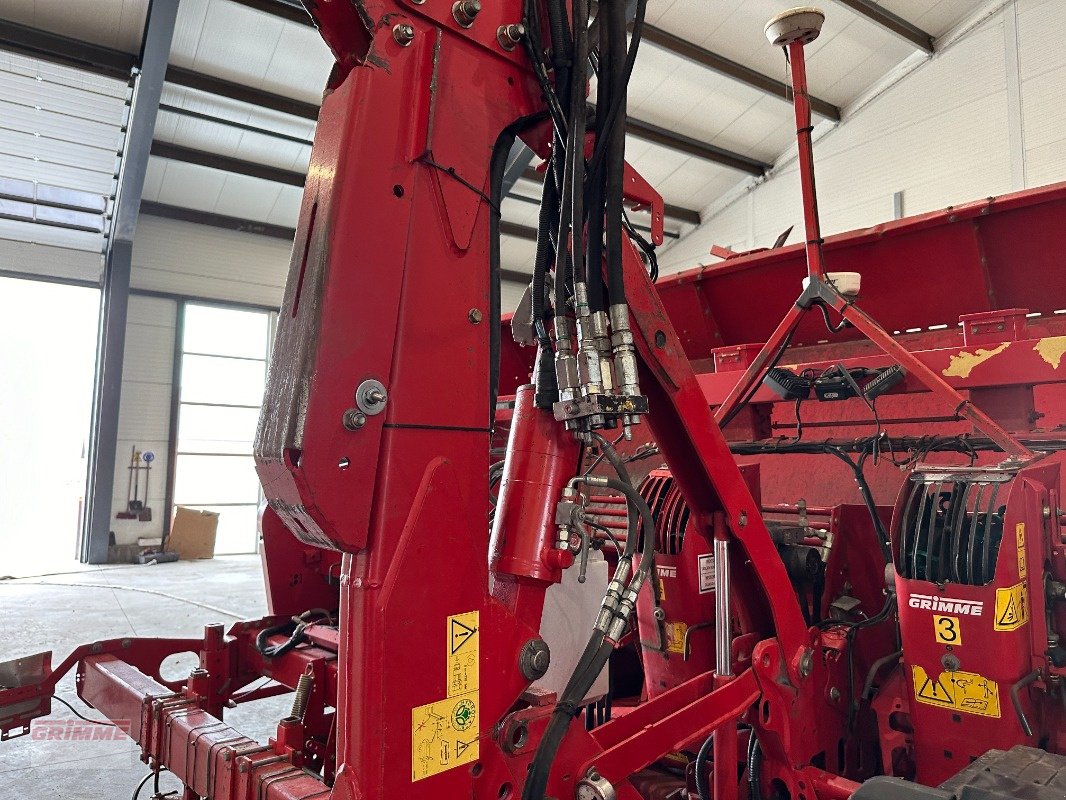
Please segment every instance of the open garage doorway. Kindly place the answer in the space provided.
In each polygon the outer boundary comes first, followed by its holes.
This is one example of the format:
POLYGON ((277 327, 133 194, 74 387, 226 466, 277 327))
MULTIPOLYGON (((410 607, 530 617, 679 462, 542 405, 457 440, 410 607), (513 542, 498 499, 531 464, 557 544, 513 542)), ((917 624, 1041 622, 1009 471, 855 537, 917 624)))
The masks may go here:
POLYGON ((87 450, 90 433, 100 295, 99 289, 39 281, 0 277, 0 500, 0 576, 42 574, 76 566, 76 544, 86 483, 87 450))

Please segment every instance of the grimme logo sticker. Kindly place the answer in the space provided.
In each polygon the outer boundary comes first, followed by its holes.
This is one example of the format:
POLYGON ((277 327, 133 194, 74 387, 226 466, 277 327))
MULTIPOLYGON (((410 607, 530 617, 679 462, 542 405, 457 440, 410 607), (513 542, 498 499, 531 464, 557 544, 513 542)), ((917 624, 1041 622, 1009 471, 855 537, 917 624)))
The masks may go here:
POLYGON ((908 602, 909 608, 976 616, 982 616, 984 601, 973 601, 947 597, 918 594, 911 594, 908 602))

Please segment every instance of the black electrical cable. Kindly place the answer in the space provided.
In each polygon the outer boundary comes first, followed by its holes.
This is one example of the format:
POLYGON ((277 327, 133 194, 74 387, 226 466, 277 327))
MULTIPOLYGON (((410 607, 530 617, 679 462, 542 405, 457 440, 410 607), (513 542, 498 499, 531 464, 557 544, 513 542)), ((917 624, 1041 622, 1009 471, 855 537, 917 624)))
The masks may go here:
POLYGON ((53 694, 51 698, 59 702, 70 710, 75 716, 84 721, 103 726, 118 727, 116 723, 106 720, 95 720, 85 716, 79 712, 76 708, 67 701, 57 695, 53 694))
POLYGON ((830 320, 827 309, 824 303, 820 302, 816 304, 820 311, 825 324, 830 333, 835 333, 839 332, 848 326, 847 320, 843 318, 841 320, 837 325, 833 325, 830 320))
POLYGON ((851 468, 862 499, 870 515, 873 528, 878 540, 878 545, 886 564, 891 563, 891 547, 888 533, 878 512, 872 491, 864 475, 863 462, 865 456, 861 456, 858 462, 854 461, 846 454, 834 448, 828 448, 826 452, 838 458, 851 468))
POLYGON ((761 768, 763 760, 763 751, 753 727, 749 736, 748 759, 748 770, 749 800, 763 800, 763 795, 761 787, 761 768))
POLYGON ((711 800, 711 797, 705 774, 707 770, 706 765, 713 747, 714 735, 713 731, 700 747, 696 757, 694 766, 696 789, 699 800, 711 800))
POLYGON ((633 225, 628 216, 627 212, 623 208, 623 227, 630 238, 643 253, 647 260, 649 275, 653 283, 657 282, 659 275, 659 269, 657 257, 655 250, 655 245, 646 239, 633 225))

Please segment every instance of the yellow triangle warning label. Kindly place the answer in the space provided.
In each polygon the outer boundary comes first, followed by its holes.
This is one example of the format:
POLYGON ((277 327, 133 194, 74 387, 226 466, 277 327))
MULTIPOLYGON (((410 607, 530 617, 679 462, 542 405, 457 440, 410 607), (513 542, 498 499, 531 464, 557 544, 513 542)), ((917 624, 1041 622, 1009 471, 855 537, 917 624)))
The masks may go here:
POLYGON ((1026 587, 1025 583, 1020 583, 1012 587, 996 589, 994 627, 995 631, 1013 631, 1026 624, 1029 619, 1029 607, 1026 587))
POLYGON ((953 697, 939 680, 927 676, 917 692, 918 697, 924 700, 945 705, 953 705, 955 701, 953 697))
POLYGON ((471 627, 454 618, 450 618, 450 632, 451 636, 450 651, 453 654, 457 653, 470 639, 477 631, 477 627, 471 627))
POLYGON ((460 757, 466 751, 470 744, 462 742, 463 741, 456 740, 455 753, 456 757, 460 757))
POLYGON ((1016 623, 1018 620, 1018 615, 1015 606, 1015 598, 1011 596, 997 621, 998 625, 1010 625, 1016 623))

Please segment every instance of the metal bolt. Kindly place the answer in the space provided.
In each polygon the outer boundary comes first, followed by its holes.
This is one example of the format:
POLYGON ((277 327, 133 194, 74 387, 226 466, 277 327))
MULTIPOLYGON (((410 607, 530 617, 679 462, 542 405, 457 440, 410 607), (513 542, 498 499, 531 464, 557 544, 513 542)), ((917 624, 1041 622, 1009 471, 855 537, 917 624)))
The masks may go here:
POLYGON ((480 0, 457 0, 452 7, 452 13, 453 17, 458 24, 465 28, 471 27, 475 19, 482 9, 480 0))
POLYGON ((524 37, 526 33, 524 25, 520 23, 501 25, 497 31, 497 38, 498 42, 503 49, 507 51, 512 51, 515 47, 524 37))
POLYGON ((355 393, 355 400, 358 410, 369 416, 379 414, 384 410, 388 397, 388 393, 384 385, 376 379, 368 379, 359 384, 355 393))
POLYGON ((483 318, 483 314, 480 310, 476 308, 472 308, 468 313, 468 318, 472 324, 476 324, 480 323, 483 318))
POLYGON ((541 639, 532 639, 525 644, 520 654, 519 665, 523 676, 529 681, 538 680, 546 673, 550 665, 550 650, 547 644, 541 639))
POLYGON ((367 417, 363 412, 356 408, 350 408, 344 412, 342 422, 344 427, 349 430, 354 431, 359 429, 366 423, 367 417))
POLYGON ((401 46, 405 47, 411 44, 415 37, 415 29, 410 24, 402 23, 394 26, 392 32, 394 40, 401 46))
POLYGON ((946 653, 941 659, 942 665, 947 672, 955 672, 960 670, 961 662, 957 656, 951 653, 946 653))
POLYGON ((813 669, 813 652, 809 649, 802 654, 799 664, 799 674, 805 678, 809 676, 813 669))
POLYGON ((829 695, 830 699, 834 702, 839 701, 841 694, 839 688, 835 687, 831 687, 829 691, 829 695))
POLYGON ((746 512, 742 511, 738 518, 738 526, 742 528, 747 526, 748 520, 746 512))

